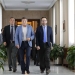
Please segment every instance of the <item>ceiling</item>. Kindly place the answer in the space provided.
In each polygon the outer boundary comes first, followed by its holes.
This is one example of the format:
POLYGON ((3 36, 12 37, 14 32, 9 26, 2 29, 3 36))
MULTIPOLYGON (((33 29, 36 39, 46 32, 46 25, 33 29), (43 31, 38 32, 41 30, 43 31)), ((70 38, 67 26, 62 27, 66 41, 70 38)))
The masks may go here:
POLYGON ((53 6, 56 1, 57 0, 0 0, 1 3, 5 10, 49 10, 51 6, 53 6))

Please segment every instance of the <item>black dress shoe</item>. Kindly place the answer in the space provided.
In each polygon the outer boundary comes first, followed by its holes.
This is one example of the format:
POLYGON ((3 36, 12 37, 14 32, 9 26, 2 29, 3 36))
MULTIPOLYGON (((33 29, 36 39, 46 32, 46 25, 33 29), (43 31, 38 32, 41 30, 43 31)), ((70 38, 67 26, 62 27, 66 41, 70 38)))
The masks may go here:
POLYGON ((30 71, 27 71, 27 74, 30 74, 30 71))
POLYGON ((36 62, 34 60, 34 65, 36 65, 36 62))
POLYGON ((41 71, 41 73, 44 73, 44 71, 41 71))
POLYGON ((36 63, 36 66, 40 66, 40 63, 36 63))
POLYGON ((14 69, 13 72, 16 72, 17 70, 18 69, 14 69))
POLYGON ((22 74, 25 74, 25 72, 22 72, 22 74))
POLYGON ((44 73, 44 70, 41 70, 41 73, 44 73))
POLYGON ((9 71, 12 71, 12 68, 9 68, 9 71))

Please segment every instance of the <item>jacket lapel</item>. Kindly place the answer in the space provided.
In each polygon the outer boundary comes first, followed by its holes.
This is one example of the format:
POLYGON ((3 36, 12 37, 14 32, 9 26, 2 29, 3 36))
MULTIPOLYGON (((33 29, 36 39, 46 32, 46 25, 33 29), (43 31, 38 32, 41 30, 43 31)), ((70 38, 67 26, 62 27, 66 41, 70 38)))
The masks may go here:
POLYGON ((49 29, 47 25, 47 43, 48 41, 48 33, 49 29))
POLYGON ((17 27, 15 24, 15 32, 17 27))
POLYGON ((22 29, 22 25, 20 30, 21 32, 21 38, 23 36, 22 29))
POLYGON ((29 27, 27 24, 27 32, 26 37, 28 37, 29 27))
POLYGON ((41 25, 41 32, 40 32, 42 36, 42 40, 43 38, 44 32, 43 31, 43 27, 41 25))
POLYGON ((8 33, 10 37, 10 24, 8 27, 8 33))

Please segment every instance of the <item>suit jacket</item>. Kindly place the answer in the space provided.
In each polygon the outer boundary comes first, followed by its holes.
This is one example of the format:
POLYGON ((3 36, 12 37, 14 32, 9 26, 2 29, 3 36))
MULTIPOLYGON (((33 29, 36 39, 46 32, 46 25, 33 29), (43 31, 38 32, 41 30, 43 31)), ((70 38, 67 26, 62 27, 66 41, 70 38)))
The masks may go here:
MULTIPOLYGON (((36 34, 36 46, 38 46, 42 47, 43 45, 43 37, 44 39, 43 35, 44 35, 43 31, 43 27, 41 26, 40 25, 37 29, 36 34)), ((53 46, 53 35, 52 28, 49 26, 47 26, 47 41, 49 46, 51 46, 51 42, 53 46)))
POLYGON ((3 36, 1 32, 0 37, 0 46, 3 42, 3 36))
MULTIPOLYGON (((17 27, 15 37, 15 45, 17 45, 21 46, 23 39, 22 26, 18 26, 20 27, 17 27)), ((28 41, 29 46, 32 47, 32 41, 34 38, 34 32, 31 26, 29 25, 27 25, 27 33, 26 38, 30 38, 32 40, 28 41)))
MULTIPOLYGON (((10 25, 8 25, 4 27, 3 36, 3 42, 6 42, 7 43, 6 47, 8 47, 10 43, 10 25)), ((15 32, 17 27, 15 24, 15 32)))

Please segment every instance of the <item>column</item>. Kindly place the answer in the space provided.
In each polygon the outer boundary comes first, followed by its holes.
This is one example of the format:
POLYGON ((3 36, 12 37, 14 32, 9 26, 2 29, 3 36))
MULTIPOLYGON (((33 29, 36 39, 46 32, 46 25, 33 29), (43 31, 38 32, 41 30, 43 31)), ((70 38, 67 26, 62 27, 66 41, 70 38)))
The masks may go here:
POLYGON ((68 0, 68 46, 74 45, 74 40, 75 36, 74 38, 75 33, 74 32, 75 28, 74 23, 74 0, 68 0))
POLYGON ((55 43, 55 6, 53 6, 53 43, 55 43))
POLYGON ((63 46, 63 0, 60 0, 60 46, 63 46))

